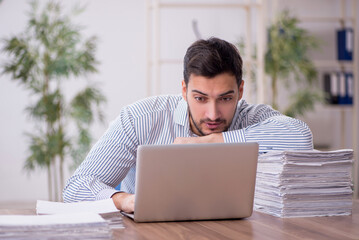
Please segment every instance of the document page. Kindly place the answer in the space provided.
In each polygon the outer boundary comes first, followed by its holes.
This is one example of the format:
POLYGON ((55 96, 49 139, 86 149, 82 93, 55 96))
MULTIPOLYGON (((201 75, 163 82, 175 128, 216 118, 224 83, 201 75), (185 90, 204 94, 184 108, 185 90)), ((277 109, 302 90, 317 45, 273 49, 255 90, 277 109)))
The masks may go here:
POLYGON ((91 201, 86 201, 71 203, 55 202, 39 200, 37 202, 36 208, 37 214, 52 214, 65 213, 88 212, 99 213, 99 214, 103 213, 118 212, 118 211, 114 204, 112 199, 105 199, 107 200, 91 201))

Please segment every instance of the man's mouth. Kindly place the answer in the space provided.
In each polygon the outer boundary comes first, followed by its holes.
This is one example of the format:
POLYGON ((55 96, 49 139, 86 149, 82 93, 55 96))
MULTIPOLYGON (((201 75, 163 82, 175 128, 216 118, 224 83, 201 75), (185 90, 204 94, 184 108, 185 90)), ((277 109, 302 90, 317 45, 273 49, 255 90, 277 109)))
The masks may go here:
POLYGON ((221 126, 222 122, 205 122, 205 126, 206 125, 208 129, 212 130, 216 129, 221 126))

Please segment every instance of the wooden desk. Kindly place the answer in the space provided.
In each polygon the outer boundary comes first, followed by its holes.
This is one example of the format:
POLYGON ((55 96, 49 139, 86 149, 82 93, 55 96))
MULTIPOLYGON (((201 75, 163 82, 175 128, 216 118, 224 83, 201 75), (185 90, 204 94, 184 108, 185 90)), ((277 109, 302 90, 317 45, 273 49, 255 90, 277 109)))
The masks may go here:
MULTIPOLYGON (((219 239, 223 240, 228 239, 273 239, 277 240, 286 239, 333 239, 337 240, 352 239, 359 239, 359 200, 355 200, 353 206, 353 214, 350 216, 326 217, 302 218, 288 218, 282 219, 258 212, 254 212, 250 218, 239 220, 207 221, 179 222, 153 223, 136 223, 123 216, 123 221, 126 228, 114 231, 115 239, 197 239, 219 239)), ((0 209, 0 214, 35 214, 35 210, 10 210, 0 209)))

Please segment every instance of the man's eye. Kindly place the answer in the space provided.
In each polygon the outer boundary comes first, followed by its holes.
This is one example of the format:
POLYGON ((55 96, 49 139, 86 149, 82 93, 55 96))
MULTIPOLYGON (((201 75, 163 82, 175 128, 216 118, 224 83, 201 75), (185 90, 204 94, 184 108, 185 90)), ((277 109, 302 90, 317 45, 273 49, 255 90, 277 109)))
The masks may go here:
POLYGON ((204 102, 205 100, 205 98, 203 97, 195 97, 195 100, 199 102, 204 102))
POLYGON ((230 97, 222 97, 220 100, 225 102, 230 101, 234 98, 230 97))

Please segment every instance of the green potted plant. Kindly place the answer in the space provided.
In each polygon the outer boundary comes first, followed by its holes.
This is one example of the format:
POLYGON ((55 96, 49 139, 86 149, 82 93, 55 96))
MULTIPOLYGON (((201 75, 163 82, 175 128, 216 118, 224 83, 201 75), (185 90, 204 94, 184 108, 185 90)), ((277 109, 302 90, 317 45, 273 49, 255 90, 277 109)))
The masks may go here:
POLYGON ((286 10, 281 12, 274 23, 268 28, 268 40, 267 51, 265 55, 265 72, 270 76, 271 80, 272 99, 271 104, 273 108, 278 109, 278 83, 281 81, 287 88, 295 86, 297 87, 296 93, 291 97, 290 102, 283 112, 287 115, 291 116, 302 115, 308 110, 313 109, 315 102, 323 100, 323 96, 322 92, 313 88, 313 84, 318 80, 316 68, 311 60, 307 56, 309 50, 314 49, 318 47, 318 41, 312 36, 310 36, 306 30, 298 26, 299 22, 297 18, 290 16, 289 11, 286 10))
POLYGON ((40 10, 38 2, 32 2, 27 28, 24 32, 4 40, 3 52, 8 55, 8 61, 2 66, 3 74, 8 74, 16 81, 31 93, 31 102, 25 111, 34 119, 35 130, 25 133, 30 141, 29 148, 29 154, 25 163, 25 169, 32 170, 38 167, 47 169, 48 177, 48 192, 50 200, 59 200, 64 184, 64 162, 66 158, 72 157, 74 166, 81 162, 90 147, 91 141, 90 126, 97 119, 104 120, 101 107, 105 101, 105 97, 95 85, 89 83, 71 99, 67 100, 63 85, 65 81, 97 71, 96 67, 98 63, 95 58, 96 44, 96 36, 85 39, 81 36, 81 28, 72 23, 71 18, 76 11, 70 14, 63 13, 62 6, 58 3, 51 1, 40 10), (71 126, 77 131, 71 131, 71 126))

